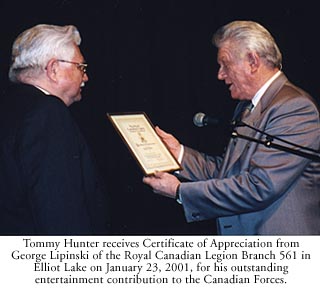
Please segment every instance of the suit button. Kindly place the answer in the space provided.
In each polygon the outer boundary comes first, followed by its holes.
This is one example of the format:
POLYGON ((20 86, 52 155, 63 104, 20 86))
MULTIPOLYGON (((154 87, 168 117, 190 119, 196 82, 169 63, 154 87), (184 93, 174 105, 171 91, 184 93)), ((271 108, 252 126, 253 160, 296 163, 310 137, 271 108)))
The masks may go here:
POLYGON ((198 213, 193 212, 195 213, 192 213, 192 217, 195 218, 199 218, 200 217, 200 213, 196 212, 198 213))

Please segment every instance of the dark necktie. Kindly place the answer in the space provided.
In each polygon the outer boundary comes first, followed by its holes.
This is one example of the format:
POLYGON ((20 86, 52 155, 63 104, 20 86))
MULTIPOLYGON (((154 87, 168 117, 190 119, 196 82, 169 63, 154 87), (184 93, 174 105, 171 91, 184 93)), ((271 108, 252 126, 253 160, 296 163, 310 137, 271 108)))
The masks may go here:
POLYGON ((249 114, 253 108, 254 105, 253 105, 252 101, 248 100, 249 101, 244 101, 243 107, 242 108, 241 119, 245 118, 248 114, 249 116, 249 114))

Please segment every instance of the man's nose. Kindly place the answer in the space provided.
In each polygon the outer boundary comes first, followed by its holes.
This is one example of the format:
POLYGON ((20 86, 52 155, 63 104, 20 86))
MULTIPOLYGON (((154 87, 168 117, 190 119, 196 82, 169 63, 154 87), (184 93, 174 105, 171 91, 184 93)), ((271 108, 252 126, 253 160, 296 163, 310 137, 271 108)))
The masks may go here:
POLYGON ((83 75, 83 81, 86 82, 89 80, 87 73, 85 72, 83 75))

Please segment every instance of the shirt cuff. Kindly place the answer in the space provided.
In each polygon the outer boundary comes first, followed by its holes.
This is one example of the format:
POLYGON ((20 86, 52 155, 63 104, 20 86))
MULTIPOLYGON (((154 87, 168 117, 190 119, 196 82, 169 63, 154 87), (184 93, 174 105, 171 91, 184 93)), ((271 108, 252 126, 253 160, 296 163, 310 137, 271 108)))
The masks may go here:
POLYGON ((181 143, 181 147, 180 152, 178 156, 178 159, 177 159, 180 164, 181 164, 184 153, 184 147, 181 143))

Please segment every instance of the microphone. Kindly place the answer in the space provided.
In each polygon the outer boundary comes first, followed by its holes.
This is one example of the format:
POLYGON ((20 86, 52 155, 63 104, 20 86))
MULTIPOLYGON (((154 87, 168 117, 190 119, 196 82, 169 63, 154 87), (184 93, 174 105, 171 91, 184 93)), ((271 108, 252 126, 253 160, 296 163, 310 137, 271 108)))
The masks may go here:
POLYGON ((215 126, 221 123, 221 120, 215 117, 209 116, 201 112, 200 112, 196 114, 195 114, 193 118, 193 122, 195 126, 200 127, 211 125, 215 126))

